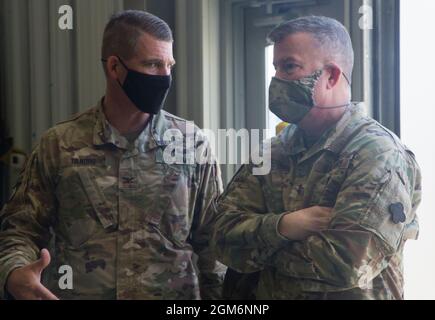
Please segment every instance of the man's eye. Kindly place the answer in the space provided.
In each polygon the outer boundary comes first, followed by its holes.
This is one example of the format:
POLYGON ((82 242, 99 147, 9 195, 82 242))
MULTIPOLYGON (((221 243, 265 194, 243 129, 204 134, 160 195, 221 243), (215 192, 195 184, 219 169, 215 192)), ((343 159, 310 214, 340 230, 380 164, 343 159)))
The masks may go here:
POLYGON ((292 72, 297 66, 294 64, 286 64, 283 66, 283 70, 287 73, 292 72))
POLYGON ((146 68, 156 70, 161 70, 167 68, 172 69, 170 70, 174 69, 174 66, 176 65, 167 65, 162 63, 156 62, 149 62, 151 63, 146 63, 145 66, 146 68))
POLYGON ((149 62, 151 63, 147 63, 146 62, 145 67, 155 69, 159 68, 159 64, 155 62, 149 62))

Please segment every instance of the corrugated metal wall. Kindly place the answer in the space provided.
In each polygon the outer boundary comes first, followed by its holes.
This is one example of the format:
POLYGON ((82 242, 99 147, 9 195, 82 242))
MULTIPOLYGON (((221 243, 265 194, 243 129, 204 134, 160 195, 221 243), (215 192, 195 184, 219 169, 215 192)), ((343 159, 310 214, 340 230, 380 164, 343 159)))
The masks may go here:
POLYGON ((4 100, 8 122, 8 132, 14 139, 16 148, 29 152, 44 131, 56 123, 69 117, 73 114, 94 104, 104 93, 104 80, 100 60, 100 49, 103 30, 109 16, 114 12, 124 8, 121 0, 95 0, 91 1, 81 0, 41 0, 37 1, 27 0, 1 0, 2 14, 5 26, 3 43, 4 53, 3 73, 6 80, 4 88, 4 100), (68 3, 74 8, 73 23, 74 30, 62 30, 58 27, 59 7, 68 3))
MULTIPOLYGON (((70 118, 73 114, 95 105, 105 92, 105 81, 100 58, 100 52, 103 30, 111 14, 126 9, 143 9, 155 14, 165 20, 175 33, 174 54, 178 63, 174 75, 174 84, 168 97, 165 110, 195 122, 198 126, 216 129, 220 127, 220 115, 222 111, 219 95, 220 89, 219 52, 219 6, 216 0, 19 0, 0 0, 0 108, 0 114, 5 120, 0 132, 14 139, 14 148, 28 154, 38 141, 43 132, 57 123, 70 118), (60 16, 59 8, 64 5, 70 5, 73 9, 73 30, 61 30, 58 25, 60 16)), ((3 190, 0 196, 0 202, 10 193, 3 190)), ((0 177, 1 183, 12 179, 0 177)), ((10 181, 6 185, 14 184, 10 181)))
MULTIPOLYGON (((0 104, 7 120, 5 131, 14 138, 14 147, 28 153, 37 142, 43 132, 58 122, 67 119, 73 114, 95 105, 105 92, 105 81, 100 60, 100 51, 103 31, 110 15, 123 9, 145 9, 160 16, 173 28, 175 23, 175 0, 169 0, 42 0, 0 0, 0 12, 2 23, 2 35, 0 39, 2 51, 0 70, 2 81, 0 104), (63 5, 70 5, 73 9, 73 30, 62 30, 58 27, 59 9, 63 5)), ((168 111, 175 112, 175 87, 168 100, 168 111)))

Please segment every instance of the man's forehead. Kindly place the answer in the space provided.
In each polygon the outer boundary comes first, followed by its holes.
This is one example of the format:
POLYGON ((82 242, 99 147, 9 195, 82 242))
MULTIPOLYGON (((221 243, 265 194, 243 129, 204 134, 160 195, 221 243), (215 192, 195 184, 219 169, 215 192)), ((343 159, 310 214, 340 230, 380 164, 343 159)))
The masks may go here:
POLYGON ((307 56, 301 53, 296 50, 285 49, 279 48, 275 46, 274 55, 273 60, 274 64, 293 63, 303 63, 306 57, 307 56))
POLYGON ((175 62, 174 61, 172 45, 172 42, 161 41, 157 40, 149 41, 144 41, 142 38, 142 41, 138 41, 136 45, 135 51, 135 55, 139 60, 148 61, 150 60, 155 61, 163 61, 167 63, 175 62))
POLYGON ((307 33, 296 33, 287 36, 283 39, 274 45, 274 60, 278 61, 287 60, 295 62, 300 62, 308 60, 306 59, 311 59, 320 54, 320 49, 316 41, 311 34, 307 33))
POLYGON ((290 34, 285 37, 280 41, 275 44, 276 47, 289 48, 287 49, 300 50, 305 48, 309 48, 318 47, 318 43, 315 38, 311 34, 305 33, 297 33, 293 34, 290 34))
POLYGON ((142 51, 161 53, 172 53, 173 49, 173 42, 171 41, 160 40, 153 37, 147 34, 143 34, 143 35, 139 37, 136 43, 136 49, 142 51))

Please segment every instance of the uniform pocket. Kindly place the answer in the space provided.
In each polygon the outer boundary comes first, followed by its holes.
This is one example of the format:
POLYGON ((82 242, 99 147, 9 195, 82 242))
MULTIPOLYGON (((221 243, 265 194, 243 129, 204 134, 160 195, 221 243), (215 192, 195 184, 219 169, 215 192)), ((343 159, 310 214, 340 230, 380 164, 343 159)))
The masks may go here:
POLYGON ((286 211, 284 200, 287 194, 286 191, 290 188, 289 183, 288 172, 280 170, 273 170, 269 175, 264 177, 260 176, 259 179, 262 184, 262 188, 267 207, 268 212, 280 214, 286 211))
POLYGON ((329 171, 323 175, 325 176, 319 178, 316 184, 319 191, 319 199, 316 205, 333 208, 334 207, 339 193, 346 176, 352 156, 346 154, 336 161, 329 164, 329 171))
POLYGON ((105 229, 115 227, 117 224, 117 213, 113 206, 106 199, 99 186, 96 184, 95 179, 92 179, 89 170, 83 169, 79 169, 78 172, 79 176, 84 188, 87 195, 88 199, 92 206, 98 219, 101 223, 105 229))
POLYGON ((74 248, 78 248, 86 243, 92 238, 97 236, 97 234, 105 232, 105 229, 116 226, 117 222, 116 215, 116 211, 107 201, 101 189, 92 173, 95 168, 75 167, 68 167, 63 170, 61 179, 56 190, 56 196, 58 200, 58 217, 57 232, 61 241, 65 242, 65 244, 74 248))
POLYGON ((176 166, 163 165, 161 181, 155 192, 156 192, 152 205, 150 206, 145 218, 146 222, 157 228, 164 237, 169 240, 178 245, 183 246, 189 235, 192 220, 190 214, 190 205, 192 190, 196 186, 192 180, 192 174, 190 173, 189 166, 180 165, 176 166))

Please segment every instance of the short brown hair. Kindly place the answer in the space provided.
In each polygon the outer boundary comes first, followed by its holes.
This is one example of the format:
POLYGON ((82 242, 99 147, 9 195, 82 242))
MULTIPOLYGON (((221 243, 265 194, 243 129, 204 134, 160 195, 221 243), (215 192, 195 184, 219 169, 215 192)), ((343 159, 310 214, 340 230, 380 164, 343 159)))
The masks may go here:
POLYGON ((113 15, 107 24, 104 31, 102 49, 102 59, 106 59, 111 56, 118 55, 127 60, 134 56, 138 38, 145 33, 146 33, 159 40, 170 42, 173 41, 173 37, 172 32, 167 23, 158 17, 148 12, 137 10, 127 10, 113 15))

